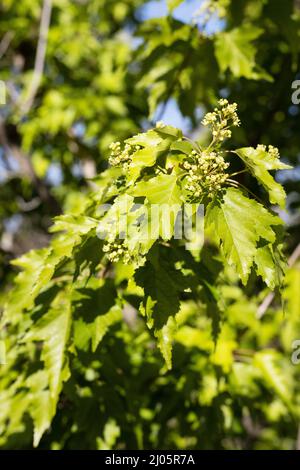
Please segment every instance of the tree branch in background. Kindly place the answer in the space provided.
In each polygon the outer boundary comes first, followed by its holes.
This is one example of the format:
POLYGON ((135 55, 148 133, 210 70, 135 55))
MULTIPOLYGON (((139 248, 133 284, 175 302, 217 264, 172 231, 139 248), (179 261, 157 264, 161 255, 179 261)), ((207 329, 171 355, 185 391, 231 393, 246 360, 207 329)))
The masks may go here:
MULTIPOLYGON (((0 144, 3 150, 3 160, 8 171, 12 171, 9 159, 11 155, 19 164, 21 174, 27 176, 34 186, 41 201, 49 205, 50 213, 57 214, 61 212, 61 208, 56 200, 52 195, 47 186, 36 174, 29 156, 24 153, 17 145, 10 143, 7 134, 4 121, 0 117, 0 144)), ((42 9, 37 48, 34 67, 33 76, 26 96, 23 102, 19 103, 21 114, 24 115, 28 113, 33 103, 41 81, 44 69, 45 58, 47 43, 52 7, 52 0, 44 0, 42 9)), ((13 33, 10 32, 5 35, 0 43, 0 57, 5 53, 13 37, 13 33)), ((17 103, 18 95, 14 88, 13 84, 9 82, 8 87, 13 103, 17 103)))
POLYGON ((61 209, 59 204, 55 198, 53 197, 44 181, 39 178, 36 174, 32 165, 30 158, 24 153, 21 150, 18 146, 13 144, 9 142, 3 120, 2 121, 0 117, 0 144, 3 150, 3 160, 5 163, 7 170, 11 172, 12 171, 11 166, 9 162, 9 157, 12 156, 18 163, 20 170, 20 174, 27 176, 32 183, 36 190, 38 195, 43 203, 48 204, 50 212, 54 215, 61 213, 61 209))
POLYGON ((0 43, 0 60, 6 52, 14 36, 14 33, 10 31, 9 31, 5 33, 0 43))
POLYGON ((20 105, 22 115, 27 114, 30 109, 32 105, 40 84, 43 75, 45 59, 47 43, 49 27, 50 23, 52 7, 52 0, 44 0, 41 16, 41 20, 40 25, 38 42, 33 74, 32 80, 29 87, 27 94, 25 97, 24 102, 20 105))
POLYGON ((10 147, 7 139, 5 127, 2 117, 0 115, 0 144, 2 147, 3 153, 2 151, 2 156, 5 167, 7 171, 11 171, 11 166, 9 162, 10 147))

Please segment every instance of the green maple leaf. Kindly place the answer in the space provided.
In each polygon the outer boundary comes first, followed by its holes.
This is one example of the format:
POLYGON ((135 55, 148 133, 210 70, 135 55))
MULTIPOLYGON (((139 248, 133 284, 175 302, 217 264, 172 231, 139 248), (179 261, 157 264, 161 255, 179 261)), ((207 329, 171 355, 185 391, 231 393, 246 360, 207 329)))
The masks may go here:
POLYGON ((181 194, 180 189, 177 183, 178 177, 174 175, 161 174, 150 179, 150 180, 141 182, 137 184, 133 192, 133 196, 145 196, 150 204, 181 204, 181 194))
POLYGON ((271 389, 285 404, 290 412, 293 414, 295 413, 295 407, 292 399, 288 373, 287 375, 284 368, 280 363, 280 355, 277 351, 271 350, 267 350, 261 351, 255 354, 254 359, 254 363, 258 370, 260 370, 262 377, 265 382, 271 389))
POLYGON ((41 357, 45 364, 49 377, 49 387, 54 410, 56 405, 61 388, 61 384, 65 379, 67 375, 67 371, 66 356, 65 357, 67 343, 69 338, 71 321, 71 307, 67 292, 61 292, 53 303, 49 311, 41 318, 27 335, 26 340, 39 341, 43 342, 42 354, 41 357))
POLYGON ((158 135, 158 133, 153 129, 152 129, 147 132, 143 133, 140 133, 126 140, 126 144, 127 143, 131 145, 138 145, 144 147, 155 147, 159 145, 162 141, 162 137, 158 135))
POLYGON ((270 203, 277 204, 284 209, 286 196, 284 189, 279 183, 277 183, 269 172, 270 170, 289 169, 292 167, 285 164, 277 158, 273 157, 266 150, 251 148, 253 147, 247 147, 236 150, 235 152, 244 162, 250 171, 264 187, 269 194, 270 203))
POLYGON ((55 270, 63 259, 71 257, 74 249, 81 241, 81 237, 94 230, 98 220, 83 216, 75 217, 71 215, 65 215, 56 218, 54 226, 51 229, 52 232, 65 232, 58 235, 52 242, 49 248, 32 251, 13 261, 13 264, 23 269, 18 275, 15 282, 15 286, 10 293, 5 310, 5 315, 11 320, 14 315, 18 315, 25 309, 32 309, 35 299, 42 289, 46 287, 54 274, 55 270))
POLYGON ((44 249, 32 251, 25 254, 20 258, 13 261, 13 264, 23 269, 17 276, 15 280, 15 284, 8 297, 8 300, 5 306, 5 315, 8 320, 12 321, 14 317, 19 317, 23 309, 31 308, 33 304, 36 291, 39 289, 39 284, 40 274, 45 268, 45 260, 49 253, 49 249, 44 249))
POLYGON ((282 284, 283 277, 285 270, 285 265, 282 260, 282 256, 279 250, 276 245, 273 248, 272 244, 265 244, 264 246, 258 247, 254 259, 256 267, 256 273, 261 276, 271 290, 275 290, 275 287, 282 284))
POLYGON ((173 316, 179 311, 180 306, 179 295, 186 286, 186 279, 180 270, 174 268, 173 264, 167 258, 163 251, 157 247, 150 252, 149 259, 144 266, 138 269, 135 274, 135 280, 138 286, 143 287, 145 296, 141 308, 141 313, 146 316, 148 327, 154 329, 154 334, 158 340, 158 346, 162 353, 168 368, 171 368, 172 343, 173 333, 175 329, 173 316))
POLYGON ((98 223, 97 233, 100 238, 105 239, 108 235, 113 233, 116 236, 121 234, 122 232, 127 233, 128 219, 130 216, 134 203, 134 198, 127 194, 122 194, 116 198, 112 206, 108 210, 98 223))
POLYGON ((54 218, 55 225, 51 228, 50 232, 58 232, 62 231, 67 233, 70 236, 79 235, 85 235, 95 228, 97 225, 97 220, 91 217, 80 215, 65 214, 54 218))
POLYGON ((111 280, 101 280, 100 282, 95 278, 91 278, 87 286, 74 289, 73 296, 73 303, 74 314, 77 318, 74 323, 74 343, 77 348, 83 350, 88 350, 90 341, 92 344, 92 352, 96 350, 100 342, 111 327, 122 319, 122 309, 116 302, 117 294, 116 290, 111 280))
POLYGON ((286 303, 287 317, 290 320, 286 324, 285 328, 282 333, 282 340, 286 350, 290 350, 291 344, 293 348, 295 347, 292 343, 297 339, 295 336, 295 331, 300 331, 300 298, 299 294, 300 278, 300 266, 298 262, 294 267, 288 270, 285 277, 286 287, 283 292, 283 296, 286 303))
POLYGON ((150 167, 154 165, 156 161, 157 155, 158 154, 157 150, 153 147, 148 146, 137 151, 133 154, 132 159, 132 163, 131 163, 127 173, 127 178, 132 181, 136 180, 140 174, 141 170, 146 167, 150 167))
POLYGON ((29 411, 34 423, 34 437, 33 442, 35 447, 38 445, 41 438, 44 433, 50 426, 53 414, 52 402, 50 392, 47 388, 48 382, 48 374, 46 369, 42 369, 28 376, 25 382, 26 386, 29 389, 27 393, 29 411))
MULTIPOLYGON (((276 234, 271 226, 282 225, 282 221, 277 217, 268 212, 261 204, 244 196, 242 192, 232 188, 227 189, 222 201, 214 201, 209 204, 206 215, 206 227, 211 229, 228 263, 235 266, 244 284, 247 282, 257 251, 259 239, 263 239, 272 244, 276 241, 276 234)), ((272 268, 276 269, 274 262, 272 268)))
POLYGON ((69 339, 71 324, 71 306, 69 296, 67 292, 61 292, 54 301, 50 309, 32 328, 25 337, 25 341, 36 341, 42 343, 42 349, 41 358, 44 362, 45 368, 48 378, 47 382, 49 391, 49 395, 42 394, 38 399, 38 403, 34 404, 39 408, 34 410, 33 418, 37 425, 35 432, 34 443, 37 446, 44 430, 50 425, 51 420, 55 413, 58 400, 61 390, 63 382, 67 380, 69 376, 69 372, 68 361, 66 352, 69 339), (40 415, 40 408, 46 399, 48 395, 47 414, 47 419, 42 419, 40 415))
POLYGON ((287 272, 286 280, 287 282, 287 287, 285 291, 285 297, 287 301, 288 305, 288 309, 290 317, 292 317, 293 321, 300 323, 300 298, 299 294, 300 278, 300 268, 299 263, 297 266, 287 272))
POLYGON ((122 308, 118 305, 114 305, 107 313, 103 315, 97 316, 94 323, 92 327, 92 351, 95 352, 100 342, 108 331, 110 327, 122 320, 122 308))
POLYGON ((263 70, 259 69, 256 63, 255 58, 257 50, 253 42, 256 39, 262 34, 263 29, 247 24, 229 31, 218 34, 215 41, 215 52, 221 71, 224 72, 229 68, 235 77, 245 77, 249 79, 264 79, 272 81, 272 77, 263 70))
POLYGON ((177 182, 178 179, 176 175, 171 175, 163 174, 152 178, 144 183, 144 181, 137 184, 132 193, 135 197, 145 197, 150 205, 157 205, 157 211, 152 213, 149 206, 149 214, 158 218, 157 220, 154 220, 149 217, 149 222, 158 226, 159 228, 158 232, 161 237, 166 240, 170 239, 172 237, 177 216, 181 208, 182 203, 181 198, 181 192, 177 182))

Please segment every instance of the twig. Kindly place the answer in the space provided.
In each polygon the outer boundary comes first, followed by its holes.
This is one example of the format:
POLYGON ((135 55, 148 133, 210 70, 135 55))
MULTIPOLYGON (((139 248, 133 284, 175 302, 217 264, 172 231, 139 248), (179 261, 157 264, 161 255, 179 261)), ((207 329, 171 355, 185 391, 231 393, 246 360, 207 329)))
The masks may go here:
POLYGON ((5 163, 7 169, 10 173, 12 171, 11 166, 9 162, 9 157, 11 156, 18 162, 20 169, 21 174, 27 176, 35 187, 38 194, 40 198, 44 203, 48 204, 53 214, 57 214, 61 213, 61 209, 59 204, 57 200, 53 197, 44 181, 39 178, 36 174, 34 168, 30 159, 28 155, 22 152, 20 148, 14 144, 10 143, 8 138, 3 120, 2 120, 0 116, 0 144, 3 150, 3 159, 5 163))
POLYGON ((13 105, 17 105, 19 98, 20 95, 18 91, 13 82, 9 80, 9 81, 6 82, 6 85, 9 96, 13 105))
POLYGON ((82 161, 82 169, 83 175, 85 179, 91 179, 95 177, 97 173, 95 161, 93 159, 89 158, 82 161))
POLYGON ((11 153, 10 145, 9 144, 7 138, 3 120, 1 116, 0 117, 0 146, 1 144, 3 150, 2 155, 3 161, 5 165, 7 171, 11 172, 11 166, 9 162, 9 156, 11 153))
MULTIPOLYGON (((260 319, 266 312, 269 307, 273 301, 275 297, 275 293, 274 292, 270 292, 265 298, 258 308, 257 314, 257 318, 260 319)), ((294 265, 300 256, 300 243, 299 243, 293 252, 288 261, 288 266, 291 267, 294 265)))
MULTIPOLYGON (((41 13, 40 27, 34 67, 32 80, 29 86, 26 98, 21 102, 12 82, 8 82, 8 88, 13 103, 20 107, 21 115, 27 114, 31 107, 37 92, 43 75, 47 43, 52 7, 52 0, 44 0, 41 13)), ((19 164, 21 172, 27 176, 35 187, 41 201, 49 205, 54 214, 60 213, 61 209, 57 201, 52 195, 47 186, 36 174, 29 156, 22 152, 18 146, 9 142, 7 135, 4 121, 0 117, 0 143, 3 149, 3 160, 8 171, 11 171, 11 166, 8 157, 13 156, 19 164)), ((4 51, 8 47, 8 43, 13 38, 6 35, 2 40, 0 44, 0 53, 4 51)))
POLYGON ((42 8, 39 35, 36 54, 33 75, 28 91, 23 103, 20 106, 22 115, 27 114, 30 109, 32 105, 40 84, 43 75, 45 58, 47 43, 48 34, 51 16, 52 4, 52 0, 44 0, 43 6, 42 8))
POLYGON ((288 262, 290 267, 294 265, 300 256, 300 242, 290 257, 288 262))
POLYGON ((13 32, 9 31, 5 33, 0 43, 0 58, 2 58, 5 54, 13 38, 14 34, 13 32))

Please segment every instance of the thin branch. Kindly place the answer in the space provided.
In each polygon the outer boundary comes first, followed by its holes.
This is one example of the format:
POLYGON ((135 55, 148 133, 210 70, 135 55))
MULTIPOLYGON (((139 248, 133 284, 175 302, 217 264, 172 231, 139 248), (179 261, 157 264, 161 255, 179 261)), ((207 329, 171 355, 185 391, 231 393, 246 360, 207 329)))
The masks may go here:
POLYGON ((95 161, 93 159, 89 158, 90 159, 86 159, 82 160, 82 167, 83 175, 85 179, 91 179, 95 177, 96 175, 97 174, 95 161))
POLYGON ((289 259, 289 266, 292 267, 296 262, 300 256, 300 242, 292 254, 289 259))
MULTIPOLYGON (((32 105, 39 87, 43 75, 46 51, 49 28, 52 8, 52 0, 44 0, 42 8, 41 15, 38 40, 35 61, 32 79, 25 99, 21 102, 15 89, 13 83, 9 82, 9 91, 13 103, 19 105, 22 116, 27 114, 32 105)), ((36 174, 29 156, 22 152, 18 146, 9 142, 6 131, 4 121, 0 118, 0 141, 3 151, 3 159, 8 171, 11 171, 11 166, 8 158, 12 155, 19 164, 21 172, 29 178, 36 189, 41 201, 49 205, 53 213, 57 214, 61 212, 61 208, 56 200, 52 195, 47 186, 36 174)), ((0 51, 8 47, 7 42, 12 39, 7 37, 0 42, 0 51)))
POLYGON ((9 31, 5 33, 0 43, 0 59, 4 56, 14 36, 14 33, 10 31, 9 31))
POLYGON ((44 0, 43 6, 42 8, 39 35, 36 54, 33 75, 27 94, 23 102, 20 107, 23 115, 27 114, 31 107, 38 90, 43 75, 45 59, 47 43, 49 27, 50 23, 52 7, 52 0, 44 0))
POLYGON ((51 212, 56 215, 61 213, 61 207, 56 199, 51 193, 48 187, 42 179, 38 177, 35 171, 29 156, 22 152, 20 148, 14 145, 11 145, 12 154, 19 164, 21 169, 24 174, 28 176, 35 188, 40 198, 43 203, 48 205, 51 212))
POLYGON ((230 173, 230 177, 245 173, 248 171, 245 169, 231 174, 230 173))
POLYGON ((41 202, 40 198, 38 197, 33 198, 32 200, 27 202, 23 198, 19 197, 17 197, 17 202, 19 207, 22 212, 29 212, 34 210, 38 207, 40 206, 41 202))
MULTIPOLYGON (((257 314, 257 318, 260 319, 266 312, 269 307, 273 301, 275 297, 275 293, 274 292, 270 292, 265 298, 258 308, 257 314)), ((300 257, 300 243, 299 243, 293 252, 288 261, 288 266, 291 267, 295 264, 300 257)))
POLYGON ((2 153, 2 157, 7 171, 11 171, 11 166, 9 162, 9 154, 11 154, 11 150, 7 138, 4 122, 1 116, 0 117, 0 144, 2 147, 3 152, 2 153))
POLYGON ((9 158, 12 157, 18 162, 20 169, 21 175, 27 176, 34 186, 40 198, 43 203, 48 204, 53 214, 57 214, 61 213, 61 209, 58 201, 54 198, 46 184, 36 174, 34 168, 30 159, 28 155, 22 152, 20 148, 16 145, 11 143, 8 138, 3 120, 2 120, 0 116, 0 145, 2 146, 3 154, 3 159, 8 171, 12 172, 11 166, 9 162, 9 158))
POLYGON ((6 83, 7 90, 10 98, 13 105, 17 105, 17 102, 18 104, 20 94, 16 87, 12 81, 8 80, 6 83))

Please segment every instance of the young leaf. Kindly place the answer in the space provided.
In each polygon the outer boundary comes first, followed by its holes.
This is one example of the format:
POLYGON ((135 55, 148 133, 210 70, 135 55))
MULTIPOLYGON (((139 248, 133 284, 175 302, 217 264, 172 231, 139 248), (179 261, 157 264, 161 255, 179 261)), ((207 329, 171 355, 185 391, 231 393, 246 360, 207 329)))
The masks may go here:
POLYGON ((155 177, 145 182, 144 181, 137 184, 132 193, 136 197, 144 196, 150 204, 156 205, 156 211, 151 211, 149 206, 149 211, 152 216, 157 218, 157 220, 151 220, 152 224, 155 224, 159 228, 158 233, 163 239, 167 240, 172 237, 177 216, 180 211, 182 202, 180 189, 177 183, 177 175, 168 175, 164 174, 155 177))
POLYGON ((36 324, 26 336, 26 341, 37 341, 43 343, 41 358, 44 362, 47 371, 52 408, 52 412, 54 415, 62 383, 68 378, 68 369, 66 351, 67 344, 69 339, 71 320, 71 308, 69 296, 68 292, 61 292, 52 304, 51 308, 36 324))
POLYGON ((283 368, 279 364, 280 355, 276 352, 272 350, 264 350, 266 351, 261 351, 255 354, 254 363, 261 372, 263 378, 266 384, 271 387, 273 391, 283 402, 292 413, 294 412, 294 405, 291 398, 291 391, 288 380, 283 368))
POLYGON ((170 261, 166 258, 166 254, 161 250, 155 248, 150 253, 150 260, 146 262, 145 266, 138 269, 135 274, 135 280, 138 286, 143 287, 145 296, 141 308, 141 312, 147 317, 147 323, 150 328, 154 328, 154 333, 159 342, 159 346, 168 367, 171 368, 172 336, 174 329, 174 323, 169 319, 179 311, 180 304, 179 299, 179 295, 186 285, 186 280, 180 270, 174 268, 170 261))
POLYGON ((228 69, 237 77, 243 77, 256 80, 261 79, 272 81, 272 77, 263 70, 259 69, 256 63, 255 58, 257 50, 253 42, 256 39, 262 34, 263 30, 249 24, 246 24, 228 31, 224 32, 218 34, 215 41, 215 52, 221 71, 224 72, 228 69))
POLYGON ((284 272, 281 260, 279 258, 279 253, 276 253, 277 248, 275 245, 274 249, 271 244, 267 244, 258 248, 255 255, 256 273, 261 276, 264 281, 271 290, 274 290, 276 286, 280 285, 282 283, 282 279, 284 272))
POLYGON ((163 174, 152 178, 145 182, 138 183, 135 188, 132 194, 135 196, 145 196, 150 204, 166 204, 170 205, 175 204, 181 204, 181 194, 180 189, 177 183, 177 175, 172 175, 163 174))
POLYGON ((119 305, 115 305, 104 315, 97 316, 92 327, 92 351, 95 352, 100 342, 107 332, 110 327, 122 319, 122 310, 119 305))
MULTIPOLYGON (((244 196, 242 192, 236 189, 228 188, 225 193, 221 201, 213 200, 208 207, 205 221, 207 228, 211 228, 214 235, 219 244, 224 255, 229 265, 234 265, 243 283, 246 284, 257 252, 257 245, 260 238, 268 241, 273 244, 276 239, 276 234, 271 226, 281 225, 282 221, 277 217, 268 212, 261 204, 244 196)), ((276 269, 274 262, 272 268, 276 269)))
POLYGON ((244 162, 250 171, 264 187, 269 194, 270 203, 277 204, 283 209, 285 206, 286 195, 282 186, 278 183, 277 183, 269 172, 270 170, 289 169, 292 167, 283 163, 277 158, 273 157, 266 150, 258 148, 247 147, 245 148, 241 148, 235 151, 235 152, 244 162))

